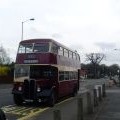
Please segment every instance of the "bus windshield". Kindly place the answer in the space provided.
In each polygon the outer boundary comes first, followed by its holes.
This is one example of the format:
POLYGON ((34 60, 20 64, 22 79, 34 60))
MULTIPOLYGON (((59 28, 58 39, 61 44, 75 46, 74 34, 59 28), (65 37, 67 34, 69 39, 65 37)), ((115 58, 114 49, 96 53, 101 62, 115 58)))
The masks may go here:
POLYGON ((30 69, 30 78, 35 79, 52 79, 57 75, 56 70, 55 68, 48 66, 31 66, 30 69))
POLYGON ((29 66, 22 65, 19 65, 15 66, 15 78, 24 77, 28 77, 29 75, 29 66))

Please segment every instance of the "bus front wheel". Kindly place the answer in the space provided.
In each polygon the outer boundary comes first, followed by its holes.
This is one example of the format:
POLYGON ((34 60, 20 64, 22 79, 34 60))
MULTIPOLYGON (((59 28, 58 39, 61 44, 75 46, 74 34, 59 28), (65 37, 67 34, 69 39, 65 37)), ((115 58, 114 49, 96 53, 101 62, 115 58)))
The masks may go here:
POLYGON ((22 97, 23 96, 14 94, 14 103, 17 105, 22 105, 23 101, 22 97))

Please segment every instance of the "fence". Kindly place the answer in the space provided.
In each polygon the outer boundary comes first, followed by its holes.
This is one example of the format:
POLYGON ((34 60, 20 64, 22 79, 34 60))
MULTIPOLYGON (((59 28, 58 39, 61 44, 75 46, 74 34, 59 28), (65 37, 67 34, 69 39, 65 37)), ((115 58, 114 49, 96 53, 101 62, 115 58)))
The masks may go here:
MULTIPOLYGON (((81 93, 83 94, 76 97, 77 99, 77 107, 76 105, 77 109, 77 117, 76 115, 77 119, 75 120, 85 120, 85 118, 86 114, 90 114, 94 113, 94 109, 97 109, 95 108, 99 106, 99 105, 106 96, 105 84, 101 84, 103 85, 94 86, 96 87, 92 90, 94 91, 88 91, 85 93, 81 93)), ((54 118, 54 120, 62 120, 62 111, 58 110, 54 110, 53 112, 54 118)))

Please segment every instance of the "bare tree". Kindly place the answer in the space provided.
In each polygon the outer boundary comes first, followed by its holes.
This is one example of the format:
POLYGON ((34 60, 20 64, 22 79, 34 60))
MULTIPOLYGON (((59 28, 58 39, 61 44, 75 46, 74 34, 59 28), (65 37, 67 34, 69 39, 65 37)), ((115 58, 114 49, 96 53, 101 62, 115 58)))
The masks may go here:
POLYGON ((11 63, 10 62, 10 58, 5 49, 1 46, 0 47, 0 65, 7 64, 11 63))
POLYGON ((91 62, 93 64, 99 64, 105 57, 105 55, 101 53, 89 53, 91 54, 86 54, 86 60, 91 62))
POLYGON ((97 65, 99 65, 101 61, 105 58, 105 55, 101 53, 89 53, 91 54, 86 54, 86 61, 90 61, 91 63, 92 65, 93 63, 94 71, 94 78, 98 77, 97 76, 97 65))

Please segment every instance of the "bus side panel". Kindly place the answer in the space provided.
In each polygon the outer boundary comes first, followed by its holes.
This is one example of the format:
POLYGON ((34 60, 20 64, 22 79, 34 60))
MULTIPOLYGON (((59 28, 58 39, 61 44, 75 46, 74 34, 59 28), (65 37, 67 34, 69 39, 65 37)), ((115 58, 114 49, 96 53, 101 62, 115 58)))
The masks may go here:
POLYGON ((73 94, 74 90, 77 90, 78 86, 78 80, 67 80, 69 81, 65 80, 67 81, 63 81, 59 83, 59 97, 67 96, 68 95, 73 94))
POLYGON ((62 97, 67 95, 68 93, 68 82, 66 81, 63 81, 59 82, 59 97, 62 97))
POLYGON ((74 93, 76 89, 77 91, 77 87, 78 81, 76 80, 70 80, 68 86, 69 84, 68 89, 68 94, 73 94, 73 91, 74 93))

